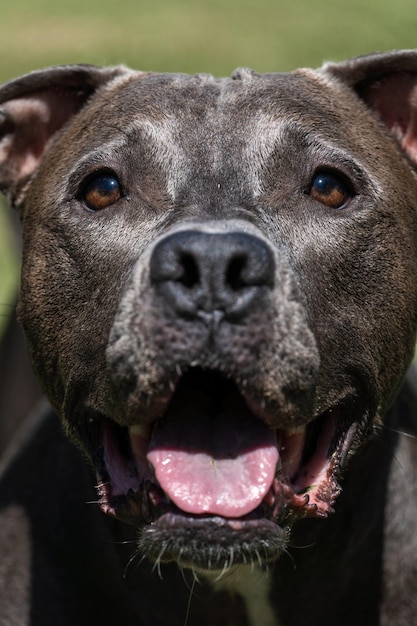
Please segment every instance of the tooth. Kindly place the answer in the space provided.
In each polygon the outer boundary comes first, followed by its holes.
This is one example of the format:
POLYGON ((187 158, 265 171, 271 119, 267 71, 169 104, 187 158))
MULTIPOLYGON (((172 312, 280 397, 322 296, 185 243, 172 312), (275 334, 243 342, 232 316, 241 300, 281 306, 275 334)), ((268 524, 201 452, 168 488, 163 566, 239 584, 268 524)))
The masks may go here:
POLYGON ((150 425, 142 424, 143 425, 138 424, 134 424, 130 426, 129 427, 129 433, 135 436, 139 436, 146 439, 150 436, 152 428, 150 425))
POLYGON ((301 434, 306 430, 306 426, 305 425, 301 425, 293 428, 290 428, 286 429, 286 434, 290 435, 301 434))

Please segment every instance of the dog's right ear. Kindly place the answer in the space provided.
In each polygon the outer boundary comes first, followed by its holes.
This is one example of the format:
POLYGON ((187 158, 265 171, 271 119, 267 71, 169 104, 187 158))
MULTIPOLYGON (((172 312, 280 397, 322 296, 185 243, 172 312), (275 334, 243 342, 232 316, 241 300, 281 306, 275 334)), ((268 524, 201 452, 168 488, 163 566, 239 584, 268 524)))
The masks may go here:
POLYGON ((29 73, 0 87, 0 190, 4 192, 12 203, 19 188, 37 168, 55 133, 73 116, 78 113, 88 100, 99 88, 129 71, 122 66, 103 68, 87 65, 70 65, 54 67, 29 73))

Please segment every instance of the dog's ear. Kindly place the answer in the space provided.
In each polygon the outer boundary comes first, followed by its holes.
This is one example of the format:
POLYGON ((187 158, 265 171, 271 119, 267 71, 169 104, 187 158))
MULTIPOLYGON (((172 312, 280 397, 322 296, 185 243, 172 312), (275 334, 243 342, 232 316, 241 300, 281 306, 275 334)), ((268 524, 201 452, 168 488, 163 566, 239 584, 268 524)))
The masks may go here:
POLYGON ((103 68, 88 65, 56 66, 55 67, 30 73, 0 87, 0 190, 13 197, 18 186, 36 170, 53 136, 73 115, 77 114, 91 96, 102 86, 127 71, 123 66, 103 68))
POLYGON ((337 78, 354 90, 376 114, 397 139, 413 161, 417 162, 417 50, 402 51, 376 54, 359 57, 343 63, 337 64, 329 63, 323 66, 322 71, 326 74, 337 78))

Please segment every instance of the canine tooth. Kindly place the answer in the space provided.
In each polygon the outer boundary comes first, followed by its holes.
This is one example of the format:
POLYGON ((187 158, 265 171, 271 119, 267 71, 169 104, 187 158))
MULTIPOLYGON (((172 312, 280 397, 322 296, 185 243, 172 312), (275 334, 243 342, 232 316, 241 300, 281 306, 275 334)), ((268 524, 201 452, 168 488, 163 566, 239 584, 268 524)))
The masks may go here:
POLYGON ((139 436, 143 438, 148 438, 150 435, 152 428, 150 425, 146 425, 134 424, 130 426, 129 427, 129 431, 132 435, 137 436, 139 436))

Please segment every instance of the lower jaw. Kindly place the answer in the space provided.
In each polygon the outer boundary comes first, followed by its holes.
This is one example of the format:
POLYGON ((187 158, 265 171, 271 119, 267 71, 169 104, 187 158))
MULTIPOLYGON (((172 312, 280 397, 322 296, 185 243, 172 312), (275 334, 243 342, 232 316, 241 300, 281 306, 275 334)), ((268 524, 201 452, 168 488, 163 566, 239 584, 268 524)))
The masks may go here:
POLYGON ((277 559, 286 547, 291 526, 298 516, 284 506, 278 519, 266 517, 265 507, 261 505, 247 515, 237 518, 225 518, 218 515, 194 515, 183 512, 161 495, 160 488, 148 486, 141 494, 133 494, 128 498, 113 499, 112 504, 105 500, 99 504, 103 512, 139 529, 138 546, 141 554, 155 564, 173 562, 181 566, 207 572, 225 571, 240 564, 263 566, 277 559), (151 501, 158 504, 154 509, 151 501))
POLYGON ((193 517, 178 513, 165 513, 155 522, 142 528, 139 538, 139 547, 143 555, 155 563, 175 561, 181 566, 204 571, 225 571, 237 565, 264 566, 279 557, 287 545, 289 530, 266 518, 242 519, 227 519, 216 516, 193 517))

